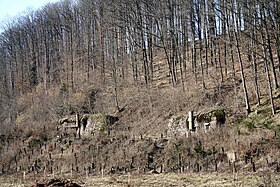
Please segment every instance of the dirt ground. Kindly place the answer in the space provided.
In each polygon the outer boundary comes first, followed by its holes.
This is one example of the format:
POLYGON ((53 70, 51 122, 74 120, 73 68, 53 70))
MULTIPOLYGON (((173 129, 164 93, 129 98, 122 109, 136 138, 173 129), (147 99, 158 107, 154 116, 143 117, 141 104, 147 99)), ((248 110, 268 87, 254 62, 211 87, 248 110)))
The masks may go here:
MULTIPOLYGON (((211 186, 215 187, 220 186, 242 186, 263 187, 270 186, 268 187, 280 186, 280 175, 274 174, 244 174, 239 173, 233 174, 220 174, 216 173, 206 174, 180 174, 170 173, 168 174, 158 174, 136 175, 119 175, 103 176, 105 177, 98 176, 82 177, 75 179, 70 180, 74 182, 83 187, 90 187, 94 186, 101 187, 113 187, 111 186, 120 187, 124 187, 128 186, 133 187, 146 187, 144 186, 151 187, 164 186, 166 187, 179 186, 183 187, 186 186, 190 187, 195 186, 207 187, 211 186)), ((6 177, 1 177, 0 180, 1 187, 31 187, 35 186, 41 180, 28 180, 24 181, 21 179, 6 177)))

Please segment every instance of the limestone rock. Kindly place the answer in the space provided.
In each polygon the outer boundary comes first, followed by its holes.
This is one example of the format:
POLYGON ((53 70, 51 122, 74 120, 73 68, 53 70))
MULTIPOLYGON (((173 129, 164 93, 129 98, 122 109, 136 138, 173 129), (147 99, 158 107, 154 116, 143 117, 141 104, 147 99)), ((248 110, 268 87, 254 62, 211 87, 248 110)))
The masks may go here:
POLYGON ((113 124, 117 121, 118 121, 118 118, 113 116, 100 114, 84 114, 81 119, 82 129, 81 134, 87 136, 97 133, 102 133, 107 130, 107 127, 113 124))
POLYGON ((114 124, 117 120, 118 122, 118 117, 108 115, 100 114, 83 114, 85 115, 79 116, 73 115, 65 117, 59 120, 59 124, 61 124, 63 128, 64 131, 68 129, 75 129, 77 132, 78 135, 79 133, 83 136, 88 136, 97 133, 102 133, 106 131, 108 126, 114 124), (79 118, 79 123, 76 123, 77 119, 75 118, 79 118))
POLYGON ((66 123, 75 123, 76 122, 75 117, 74 115, 70 115, 72 116, 68 116, 60 119, 59 122, 61 125, 65 124, 66 123))
POLYGON ((170 120, 169 119, 168 130, 169 132, 175 135, 184 135, 189 132, 188 125, 188 116, 186 115, 182 115, 178 116, 172 116, 170 120))
POLYGON ((194 128, 193 125, 189 126, 189 115, 172 116, 168 124, 168 132, 176 136, 180 136, 184 135, 187 136, 191 133, 200 131, 200 129, 204 131, 209 131, 207 130, 219 128, 225 123, 226 117, 224 109, 220 107, 212 107, 214 108, 209 108, 205 110, 199 112, 195 115, 193 117, 192 122, 194 119, 194 128))
POLYGON ((221 125, 225 123, 226 117, 224 109, 219 107, 213 107, 199 112, 196 116, 195 119, 195 125, 196 129, 208 127, 208 128, 215 129, 221 127, 221 125))

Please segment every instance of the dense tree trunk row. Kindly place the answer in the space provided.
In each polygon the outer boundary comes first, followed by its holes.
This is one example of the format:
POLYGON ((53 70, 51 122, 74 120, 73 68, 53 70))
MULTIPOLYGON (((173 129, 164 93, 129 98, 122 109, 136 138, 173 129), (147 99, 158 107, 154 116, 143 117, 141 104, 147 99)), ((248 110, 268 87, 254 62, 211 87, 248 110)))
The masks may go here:
POLYGON ((248 76, 244 70, 247 57, 252 67, 255 92, 258 104, 260 100, 260 86, 258 82, 259 66, 264 66, 267 76, 269 91, 273 113, 275 113, 273 101, 272 90, 278 88, 280 49, 280 9, 280 3, 275 0, 271 1, 247 0, 185 0, 130 0, 126 1, 92 0, 67 0, 53 4, 49 4, 41 9, 26 14, 5 25, 0 37, 0 59, 1 101, 5 98, 12 98, 29 92, 39 84, 43 84, 46 94, 52 85, 68 85, 69 91, 74 92, 78 84, 84 82, 95 82, 105 86, 109 84, 113 85, 116 104, 119 108, 118 97, 118 78, 126 79, 131 75, 135 84, 144 83, 148 88, 153 85, 155 57, 160 54, 164 56, 169 72, 170 82, 172 86, 182 85, 184 91, 188 90, 189 85, 185 84, 188 72, 194 76, 197 84, 201 84, 203 88, 207 88, 206 79, 210 70, 215 71, 221 84, 229 76, 235 81, 241 73, 247 114, 251 111, 247 86, 248 76), (244 52, 244 46, 249 46, 244 52))

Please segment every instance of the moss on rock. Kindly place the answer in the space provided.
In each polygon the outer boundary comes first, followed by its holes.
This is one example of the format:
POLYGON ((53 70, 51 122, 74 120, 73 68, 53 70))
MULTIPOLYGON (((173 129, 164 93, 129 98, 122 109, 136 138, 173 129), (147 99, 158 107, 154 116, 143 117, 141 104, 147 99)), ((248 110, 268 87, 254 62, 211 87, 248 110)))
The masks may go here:
POLYGON ((102 114, 93 114, 89 115, 89 120, 97 122, 104 123, 106 122, 106 116, 102 114))
POLYGON ((224 124, 226 119, 226 117, 224 109, 219 107, 215 107, 213 108, 212 108, 199 112, 196 118, 198 122, 206 122, 208 123, 212 121, 215 116, 216 120, 216 121, 222 124, 224 124))
POLYGON ((108 127, 108 125, 112 125, 113 124, 117 121, 118 121, 118 117, 111 116, 109 115, 105 115, 100 113, 98 114, 84 114, 81 118, 81 123, 84 125, 85 129, 85 134, 93 134, 96 132, 103 133, 107 131, 108 127))

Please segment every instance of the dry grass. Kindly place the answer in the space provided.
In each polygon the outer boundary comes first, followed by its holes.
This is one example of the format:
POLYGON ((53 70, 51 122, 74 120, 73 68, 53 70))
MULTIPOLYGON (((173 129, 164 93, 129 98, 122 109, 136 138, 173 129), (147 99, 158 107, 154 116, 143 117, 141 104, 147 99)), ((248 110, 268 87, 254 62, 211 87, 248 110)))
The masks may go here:
MULTIPOLYGON (((167 187, 174 186, 178 186, 182 187, 186 186, 190 187, 194 187, 198 186, 203 187, 226 187, 224 186, 232 187, 236 186, 257 187, 275 187, 280 185, 280 175, 272 174, 255 174, 255 175, 243 173, 228 174, 210 173, 203 173, 199 174, 193 173, 187 173, 181 174, 170 173, 166 174, 158 174, 136 175, 119 175, 103 176, 105 177, 98 176, 82 177, 74 179, 70 179, 84 187, 90 187, 94 186, 99 187, 110 187, 114 186, 121 187, 139 187, 162 186, 167 187)), ((36 181, 31 179, 24 181, 19 179, 9 178, 4 178, 0 178, 1 187, 17 187, 30 186, 36 183, 36 181)))

